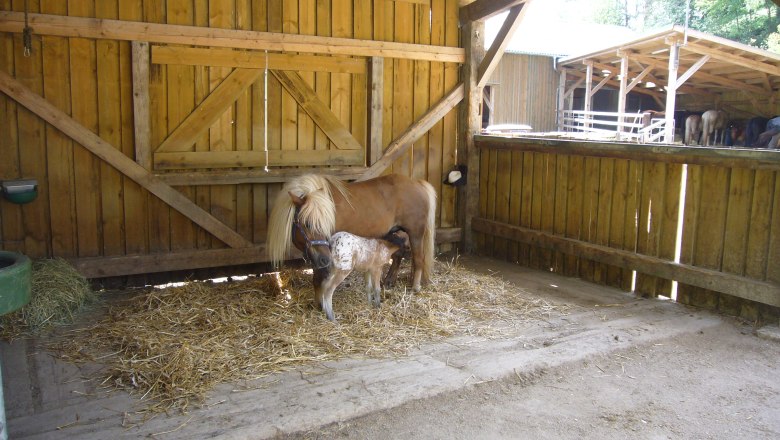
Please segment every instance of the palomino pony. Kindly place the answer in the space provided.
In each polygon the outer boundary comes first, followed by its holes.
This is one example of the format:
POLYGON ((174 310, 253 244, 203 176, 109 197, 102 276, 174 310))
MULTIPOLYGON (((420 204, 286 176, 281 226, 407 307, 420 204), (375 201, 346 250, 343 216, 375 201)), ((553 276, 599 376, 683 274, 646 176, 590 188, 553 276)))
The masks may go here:
POLYGON ((684 145, 691 145, 694 140, 695 140, 697 144, 700 144, 701 139, 702 127, 702 116, 694 114, 687 117, 685 121, 685 128, 684 145))
POLYGON ((384 238, 395 231, 402 230, 408 235, 412 254, 413 272, 412 288, 416 291, 429 282, 433 264, 435 223, 436 194, 434 188, 425 180, 415 180, 402 175, 391 174, 360 182, 346 183, 332 176, 310 174, 298 177, 286 183, 277 197, 269 219, 267 242, 267 252, 272 262, 277 265, 283 261, 290 248, 292 241, 314 265, 314 284, 316 289, 328 275, 330 268, 330 250, 326 241, 334 232, 345 231, 367 238, 384 238))
POLYGON ((702 127, 703 125, 702 145, 707 146, 718 143, 718 138, 720 138, 720 145, 724 145, 725 131, 727 127, 727 116, 725 112, 721 110, 708 110, 702 114, 702 127))
POLYGON ((361 237, 345 232, 336 232, 329 241, 331 252, 332 269, 319 286, 315 286, 315 300, 317 304, 325 313, 328 319, 335 322, 332 304, 332 297, 335 290, 354 269, 365 273, 366 285, 366 292, 369 300, 375 307, 379 307, 381 302, 381 278, 383 267, 388 264, 395 253, 403 250, 408 242, 394 234, 395 240, 373 239, 361 237))

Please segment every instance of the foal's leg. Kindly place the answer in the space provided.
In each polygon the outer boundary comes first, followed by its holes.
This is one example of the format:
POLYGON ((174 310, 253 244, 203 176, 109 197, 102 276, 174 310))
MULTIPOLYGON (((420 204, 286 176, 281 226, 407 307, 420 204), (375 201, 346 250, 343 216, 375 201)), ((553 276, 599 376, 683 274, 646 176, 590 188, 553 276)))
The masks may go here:
POLYGON ((384 279, 384 286, 388 288, 392 288, 395 284, 397 280, 398 271, 404 254, 404 250, 400 250, 392 255, 392 262, 388 271, 384 279))
POLYGON ((329 320, 335 322, 335 318, 332 306, 332 297, 335 290, 348 275, 351 271, 334 270, 333 275, 327 278, 323 284, 323 289, 322 308, 329 320))
POLYGON ((381 283, 380 285, 382 270, 382 265, 377 266, 372 268, 367 272, 367 276, 371 281, 367 282, 368 297, 369 301, 376 307, 380 307, 381 303, 381 283))

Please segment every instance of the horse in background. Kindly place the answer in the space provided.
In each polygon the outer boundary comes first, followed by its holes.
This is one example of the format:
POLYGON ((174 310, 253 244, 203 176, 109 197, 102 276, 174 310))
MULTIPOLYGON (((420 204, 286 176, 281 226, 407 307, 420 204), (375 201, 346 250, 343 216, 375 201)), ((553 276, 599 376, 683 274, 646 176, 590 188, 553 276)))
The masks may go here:
POLYGON ((748 120, 746 124, 745 130, 745 134, 744 145, 747 147, 755 147, 760 134, 766 130, 766 126, 769 119, 765 117, 755 117, 748 120))
POLYGON ((283 262, 293 243, 314 266, 314 284, 316 289, 327 277, 331 269, 330 246, 323 245, 335 232, 344 231, 367 238, 383 238, 399 230, 408 234, 412 256, 413 272, 412 289, 416 291, 429 282, 434 259, 434 248, 436 193, 433 187, 425 180, 416 180, 403 175, 391 174, 360 182, 346 183, 333 176, 308 174, 287 182, 277 196, 270 217, 266 244, 269 258, 276 266, 283 262))
POLYGON ((685 126, 684 145, 691 145, 695 137, 695 143, 700 144, 702 132, 702 117, 696 114, 692 114, 687 117, 685 121, 685 126))
POLYGON ((725 112, 721 110, 707 110, 702 115, 702 126, 703 138, 702 145, 707 146, 718 144, 718 140, 723 146, 725 137, 725 131, 727 124, 727 116, 725 112))
POLYGON ((327 319, 336 322, 332 304, 332 297, 335 290, 354 269, 365 273, 367 300, 378 308, 381 303, 381 279, 383 267, 390 263, 390 259, 399 252, 403 252, 408 245, 408 235, 405 239, 398 233, 392 234, 389 240, 364 238, 345 232, 336 232, 329 241, 331 252, 332 269, 319 286, 315 286, 315 303, 325 312, 327 319))

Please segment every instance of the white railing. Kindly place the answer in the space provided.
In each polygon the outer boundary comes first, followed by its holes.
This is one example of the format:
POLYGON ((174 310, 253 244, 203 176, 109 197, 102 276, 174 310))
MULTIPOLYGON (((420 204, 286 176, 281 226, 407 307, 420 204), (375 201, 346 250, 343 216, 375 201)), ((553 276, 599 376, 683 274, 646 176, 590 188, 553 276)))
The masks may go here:
POLYGON ((559 126, 560 131, 585 133, 596 138, 651 143, 659 143, 664 141, 664 137, 666 122, 664 118, 654 118, 649 121, 644 121, 645 115, 641 113, 630 113, 602 112, 575 110, 566 110, 561 112, 559 126))

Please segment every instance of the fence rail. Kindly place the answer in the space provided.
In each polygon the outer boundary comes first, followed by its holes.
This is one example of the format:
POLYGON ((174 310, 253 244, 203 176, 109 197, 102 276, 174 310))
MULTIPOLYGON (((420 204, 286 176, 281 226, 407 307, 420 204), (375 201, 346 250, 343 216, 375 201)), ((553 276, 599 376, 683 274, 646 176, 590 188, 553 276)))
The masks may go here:
POLYGON ((662 143, 667 121, 662 118, 650 118, 647 113, 627 113, 574 110, 562 110, 559 116, 559 131, 578 132, 593 134, 601 138, 644 143, 662 143))

